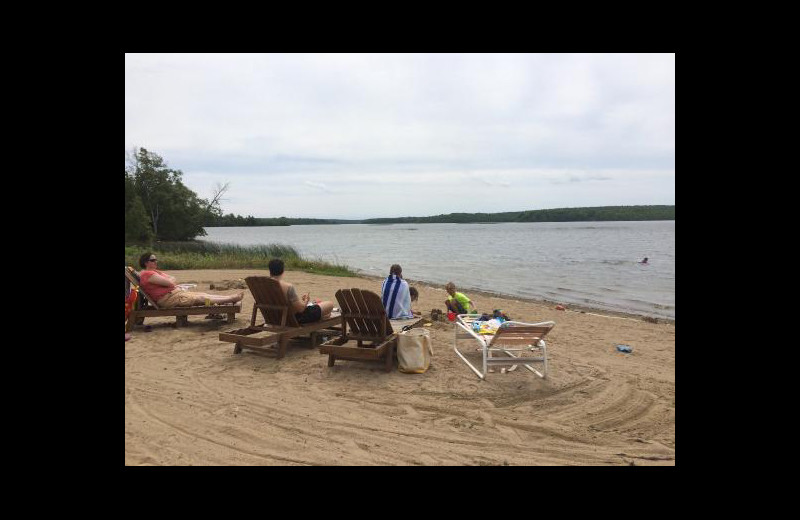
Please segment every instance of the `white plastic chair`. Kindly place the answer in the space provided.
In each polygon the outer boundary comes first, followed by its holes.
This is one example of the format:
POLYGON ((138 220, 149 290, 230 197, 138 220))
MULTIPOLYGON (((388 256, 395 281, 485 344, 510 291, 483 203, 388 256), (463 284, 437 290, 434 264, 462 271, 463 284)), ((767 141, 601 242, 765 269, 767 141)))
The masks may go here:
POLYGON ((472 328, 472 324, 481 316, 477 314, 459 314, 454 325, 454 351, 483 381, 486 377, 489 366, 504 365, 511 365, 510 371, 514 370, 520 364, 543 379, 547 376, 547 359, 545 337, 556 324, 552 321, 533 323, 527 323, 515 321, 509 321, 503 322, 494 335, 478 334, 472 328), (482 371, 478 370, 464 355, 458 348, 458 342, 465 339, 478 341, 479 349, 482 353, 482 371), (542 363, 542 371, 533 368, 530 363, 542 363), (502 357, 493 357, 494 352, 504 354, 502 357))

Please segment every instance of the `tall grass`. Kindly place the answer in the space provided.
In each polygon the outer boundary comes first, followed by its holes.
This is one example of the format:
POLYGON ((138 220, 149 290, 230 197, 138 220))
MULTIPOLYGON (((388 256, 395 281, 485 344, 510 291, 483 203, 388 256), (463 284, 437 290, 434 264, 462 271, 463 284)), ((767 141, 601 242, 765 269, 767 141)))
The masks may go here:
POLYGON ((353 276, 357 275, 347 265, 326 262, 319 259, 306 259, 292 246, 277 244, 242 246, 231 244, 217 244, 200 241, 190 242, 158 242, 151 246, 143 246, 133 245, 125 247, 125 264, 140 269, 138 262, 140 256, 150 250, 159 257, 159 269, 170 270, 201 269, 268 269, 268 262, 274 258, 282 258, 287 269, 337 276, 353 276))

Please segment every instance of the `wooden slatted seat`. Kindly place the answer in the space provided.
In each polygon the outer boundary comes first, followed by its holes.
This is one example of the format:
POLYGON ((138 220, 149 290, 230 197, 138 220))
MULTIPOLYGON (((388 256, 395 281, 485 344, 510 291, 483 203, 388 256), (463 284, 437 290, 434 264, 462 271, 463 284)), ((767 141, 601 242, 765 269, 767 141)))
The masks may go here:
POLYGON ((133 267, 125 266, 126 292, 130 284, 138 288, 138 296, 137 303, 131 311, 126 326, 126 332, 130 332, 135 324, 142 325, 145 317, 153 317, 176 316, 176 326, 188 326, 188 315, 207 315, 211 313, 227 315, 227 323, 233 323, 235 319, 235 314, 241 311, 241 303, 225 305, 197 306, 190 307, 160 308, 152 297, 147 294, 141 286, 138 274, 133 267))
POLYGON ((245 348, 260 350, 280 358, 285 356, 290 339, 310 334, 312 347, 316 347, 318 334, 338 334, 339 314, 331 314, 330 319, 304 324, 298 323, 287 298, 280 286, 280 282, 267 276, 251 276, 244 279, 255 301, 252 312, 250 324, 247 328, 221 333, 219 340, 235 343, 234 353, 238 354, 245 348), (263 324, 256 325, 259 311, 264 320, 263 324))
POLYGON ((319 349, 321 354, 328 354, 328 366, 333 366, 337 359, 363 361, 382 361, 386 371, 390 371, 393 364, 397 338, 379 296, 374 292, 354 288, 337 290, 335 297, 341 309, 341 336, 322 344, 319 349))

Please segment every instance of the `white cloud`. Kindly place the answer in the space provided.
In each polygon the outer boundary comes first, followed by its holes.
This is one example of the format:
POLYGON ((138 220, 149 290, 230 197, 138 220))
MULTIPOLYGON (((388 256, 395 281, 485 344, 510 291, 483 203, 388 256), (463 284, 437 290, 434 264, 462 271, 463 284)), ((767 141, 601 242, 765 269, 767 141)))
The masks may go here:
POLYGON ((317 190, 329 193, 331 192, 331 189, 326 185, 322 183, 315 182, 306 180, 303 184, 317 190))
POLYGON ((428 215, 454 211, 487 212, 585 205, 674 204, 675 99, 675 55, 445 54, 290 54, 198 55, 128 54, 125 59, 126 148, 141 146, 161 155, 172 167, 184 171, 184 183, 205 197, 217 182, 231 182, 224 211, 259 216, 276 216, 360 218, 373 216, 428 215), (387 202, 386 190, 412 189, 405 200, 387 202), (304 204, 303 197, 316 201, 315 205, 304 204))

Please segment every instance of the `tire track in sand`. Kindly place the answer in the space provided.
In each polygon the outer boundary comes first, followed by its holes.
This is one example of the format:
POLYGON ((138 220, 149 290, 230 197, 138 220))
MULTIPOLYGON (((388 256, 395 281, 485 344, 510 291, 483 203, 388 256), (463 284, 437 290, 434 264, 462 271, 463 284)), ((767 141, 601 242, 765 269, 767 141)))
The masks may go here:
POLYGON ((239 448, 228 443, 221 441, 209 436, 190 431, 185 428, 174 424, 154 414, 138 403, 131 392, 128 396, 127 402, 133 409, 133 410, 167 428, 194 440, 199 439, 244 455, 249 455, 268 462, 285 462, 302 465, 319 465, 309 461, 281 456, 272 453, 267 455, 251 450, 239 448))

